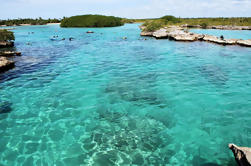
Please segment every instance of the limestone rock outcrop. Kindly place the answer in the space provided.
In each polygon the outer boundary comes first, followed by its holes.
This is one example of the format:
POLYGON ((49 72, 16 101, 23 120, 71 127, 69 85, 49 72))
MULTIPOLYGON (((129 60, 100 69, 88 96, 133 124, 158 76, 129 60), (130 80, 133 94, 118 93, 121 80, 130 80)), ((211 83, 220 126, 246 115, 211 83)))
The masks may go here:
POLYGON ((244 46, 251 47, 251 39, 247 39, 249 40, 237 40, 237 44, 244 46))
POLYGON ((251 166, 251 148, 245 147, 239 147, 234 144, 230 144, 228 145, 229 147, 232 151, 235 157, 235 159, 239 166, 251 166))
POLYGON ((154 37, 157 39, 169 39, 177 41, 186 41, 190 42, 197 41, 205 41, 223 45, 238 45, 242 46, 251 47, 251 39, 247 40, 231 39, 223 39, 215 36, 209 35, 199 34, 188 32, 188 30, 184 28, 184 24, 182 27, 176 26, 171 26, 162 28, 153 32, 147 32, 143 26, 139 28, 141 28, 142 29, 141 36, 149 36, 154 37))
POLYGON ((14 47, 14 42, 6 42, 0 41, 0 48, 14 47))
POLYGON ((11 51, 2 51, 4 52, 0 52, 0 56, 21 56, 21 52, 11 51))
POLYGON ((9 60, 5 57, 0 57, 0 72, 2 72, 10 69, 14 67, 15 65, 15 63, 14 62, 9 60))

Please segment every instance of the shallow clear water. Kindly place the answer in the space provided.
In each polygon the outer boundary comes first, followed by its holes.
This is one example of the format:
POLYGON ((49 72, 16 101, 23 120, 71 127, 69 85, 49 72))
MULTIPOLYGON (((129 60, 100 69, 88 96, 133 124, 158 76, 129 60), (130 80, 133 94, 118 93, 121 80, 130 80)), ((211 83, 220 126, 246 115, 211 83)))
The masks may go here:
POLYGON ((246 39, 251 39, 251 31, 249 30, 227 30, 211 29, 191 29, 188 31, 196 33, 203 34, 213 35, 219 37, 222 35, 223 35, 225 39, 243 39, 248 40, 246 39))
POLYGON ((0 165, 129 165, 234 165, 235 162, 227 145, 232 142, 242 146, 251 146, 251 49, 237 46, 222 46, 204 42, 187 43, 152 39, 144 40, 139 35, 139 31, 137 23, 120 27, 95 29, 86 28, 78 28, 61 29, 56 25, 19 27, 15 30, 17 50, 22 52, 24 56, 16 58, 17 62, 15 69, 0 75, 0 95, 1 109, 9 113, 0 114, 0 165), (73 41, 54 41, 48 40, 55 35, 64 38, 75 37, 73 41), (86 34, 86 30, 93 30, 95 34, 86 34), (128 39, 122 40, 125 35, 128 39))

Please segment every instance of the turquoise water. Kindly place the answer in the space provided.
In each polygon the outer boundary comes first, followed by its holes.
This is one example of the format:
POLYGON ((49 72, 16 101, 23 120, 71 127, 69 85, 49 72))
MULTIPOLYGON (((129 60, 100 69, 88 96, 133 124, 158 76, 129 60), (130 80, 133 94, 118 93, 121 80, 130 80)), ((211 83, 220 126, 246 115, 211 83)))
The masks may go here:
POLYGON ((213 35, 219 37, 222 35, 223 35, 225 39, 243 39, 248 40, 246 39, 251 39, 251 31, 249 30, 226 30, 210 29, 191 29, 188 31, 196 33, 203 34, 213 35))
POLYGON ((0 75, 0 95, 1 109, 8 113, 0 114, 0 165, 55 165, 59 166, 94 165, 199 165, 235 165, 232 153, 227 148, 228 143, 234 143, 243 146, 251 146, 251 49, 237 46, 222 46, 204 42, 197 42, 189 43, 149 38, 145 39, 139 36, 140 31, 137 24, 129 24, 121 27, 95 29, 85 28, 78 28, 61 29, 58 25, 18 27, 15 31, 17 50, 23 53, 23 57, 17 57, 16 68, 0 75), (75 37, 74 41, 48 40, 57 34, 61 38, 75 37), (86 34, 86 30, 93 30, 95 34, 86 34), (128 40, 122 40, 125 35, 128 40))

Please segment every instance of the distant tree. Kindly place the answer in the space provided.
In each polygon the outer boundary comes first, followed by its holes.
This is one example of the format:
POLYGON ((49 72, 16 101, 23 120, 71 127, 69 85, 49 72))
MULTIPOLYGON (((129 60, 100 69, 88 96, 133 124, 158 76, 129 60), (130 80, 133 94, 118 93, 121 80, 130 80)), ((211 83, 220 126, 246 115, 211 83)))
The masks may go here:
POLYGON ((10 26, 24 24, 39 25, 43 25, 49 23, 58 23, 61 21, 58 19, 51 19, 45 20, 47 19, 43 19, 40 17, 37 19, 31 19, 29 18, 25 19, 21 19, 5 20, 0 20, 0 25, 5 25, 10 26))
POLYGON ((60 26, 63 27, 109 27, 120 26, 124 24, 121 18, 111 16, 95 15, 82 15, 80 16, 75 16, 67 18, 64 17, 62 21, 60 26))
POLYGON ((169 22, 173 23, 177 23, 181 22, 180 19, 181 18, 176 18, 175 16, 167 15, 168 16, 164 16, 160 18, 164 20, 168 23, 169 22))
POLYGON ((200 26, 204 29, 206 29, 208 26, 208 24, 204 22, 205 23, 200 24, 200 26))

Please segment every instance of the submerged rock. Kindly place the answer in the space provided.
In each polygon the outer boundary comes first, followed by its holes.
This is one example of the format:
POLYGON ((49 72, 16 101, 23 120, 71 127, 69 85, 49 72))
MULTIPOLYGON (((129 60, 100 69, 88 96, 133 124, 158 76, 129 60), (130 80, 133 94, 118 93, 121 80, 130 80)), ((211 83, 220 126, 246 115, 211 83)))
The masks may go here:
POLYGON ((1 103, 0 104, 0 114, 8 113, 11 112, 12 108, 11 110, 11 103, 6 101, 1 103))
POLYGON ((220 67, 212 65, 206 65, 201 67, 200 66, 199 70, 205 78, 209 80, 211 82, 216 85, 223 85, 228 81, 228 77, 227 75, 220 67))
POLYGON ((0 57, 0 72, 1 72, 14 68, 15 64, 14 62, 9 60, 5 57, 0 57))
POLYGON ((235 159, 239 166, 251 166, 251 148, 245 147, 239 147, 234 144, 230 144, 228 145, 229 147, 232 151, 234 153, 235 159))
MULTIPOLYGON (((143 117, 139 116, 129 115, 127 114, 122 117, 117 122, 113 122, 109 120, 110 118, 105 119, 96 124, 96 125, 92 130, 88 131, 88 137, 84 137, 81 139, 82 145, 83 150, 87 150, 91 149, 89 154, 92 159, 97 163, 107 163, 104 165, 114 165, 114 163, 122 162, 121 165, 133 165, 131 164, 140 165, 145 164, 150 166, 152 161, 158 161, 159 165, 163 165, 167 164, 163 156, 167 155, 166 151, 158 151, 172 142, 172 138, 165 132, 166 128, 163 124, 153 119, 143 117), (124 156, 133 156, 125 160, 121 161, 120 158, 124 158, 124 156), (111 159, 111 161, 107 160, 107 157, 111 159)), ((111 113, 107 112, 105 116, 111 116, 111 113)), ((173 154, 167 156, 170 158, 173 154)))

